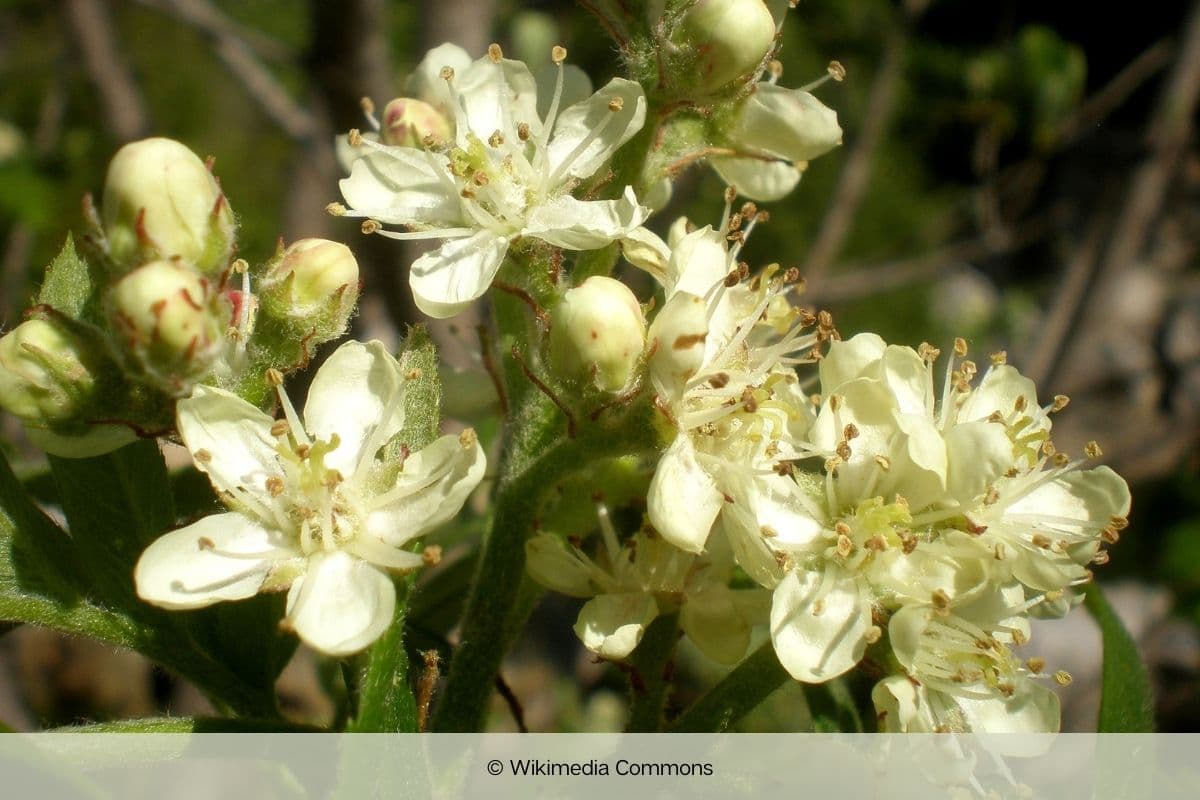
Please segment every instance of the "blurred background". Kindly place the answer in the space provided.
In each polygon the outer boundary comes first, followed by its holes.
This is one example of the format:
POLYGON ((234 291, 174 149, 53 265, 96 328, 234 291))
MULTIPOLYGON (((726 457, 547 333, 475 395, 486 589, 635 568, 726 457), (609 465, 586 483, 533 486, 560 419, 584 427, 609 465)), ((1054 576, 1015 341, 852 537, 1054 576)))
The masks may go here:
MULTIPOLYGON (((840 60, 849 76, 817 91, 845 129, 845 146, 812 163, 794 196, 770 206, 773 221, 757 228, 744 253, 752 265, 772 261, 800 268, 808 282, 808 302, 833 312, 843 336, 870 329, 901 345, 967 338, 976 357, 1001 349, 1045 394, 1069 394, 1070 409, 1055 418, 1055 443, 1072 453, 1093 437, 1134 488, 1132 523, 1099 576, 1144 652, 1155 682, 1160 730, 1200 730, 1200 269, 1200 162, 1194 122, 1200 83, 1200 2, 1150 2, 1109 15, 1093 3, 947 0, 804 0, 785 25, 783 85, 800 86, 822 76, 829 59, 840 60)), ((278 238, 327 237, 349 242, 364 268, 365 293, 355 335, 395 342, 405 323, 416 321, 399 248, 323 211, 337 196, 333 135, 361 125, 360 97, 386 103, 427 48, 450 40, 479 55, 495 40, 513 57, 544 63, 552 44, 562 43, 598 85, 619 70, 616 52, 584 1, 401 0, 1 0, 0 25, 0 325, 14 326, 69 229, 79 229, 83 193, 100 189, 108 159, 121 143, 155 134, 179 139, 201 155, 211 155, 240 223, 240 254, 253 261, 270 255, 278 238)), ((160 713, 204 713, 204 698, 134 655, 30 628, 0 634, 0 722, 19 729, 160 713)), ((569 629, 578 606, 558 599, 543 604, 505 669, 506 688, 520 703, 496 702, 497 729, 610 729, 621 727, 624 678, 581 654, 569 629)), ((1076 677, 1063 693, 1065 730, 1093 729, 1100 662, 1098 637, 1082 610, 1052 628, 1035 630, 1033 650, 1076 677)), ((280 682, 288 712, 300 720, 326 721, 333 708, 320 690, 323 666, 303 652, 280 682)), ((703 224, 719 220, 722 185, 702 167, 680 178, 660 225, 683 213, 703 224)), ((788 686, 741 725, 748 730, 797 730, 805 726, 803 697, 788 686)), ((450 361, 466 369, 478 358, 469 318, 435 330, 450 361)), ((682 703, 719 672, 684 653, 675 702, 682 703)), ((36 454, 20 446, 19 425, 5 417, 3 447, 25 475, 37 475, 36 454)))

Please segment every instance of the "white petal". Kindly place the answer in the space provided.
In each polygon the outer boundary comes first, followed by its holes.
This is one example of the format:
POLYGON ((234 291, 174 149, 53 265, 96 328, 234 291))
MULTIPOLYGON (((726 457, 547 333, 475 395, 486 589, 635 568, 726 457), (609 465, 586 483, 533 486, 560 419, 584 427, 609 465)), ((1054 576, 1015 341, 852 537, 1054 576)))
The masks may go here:
POLYGON ((710 164, 725 183, 736 188, 738 193, 750 199, 761 202, 769 202, 781 199, 789 194, 798 184, 803 174, 802 169, 783 161, 767 160, 750 157, 715 157, 710 160, 710 164))
POLYGON ((559 114, 549 145, 549 164, 551 173, 580 178, 587 178, 597 171, 613 154, 623 144, 640 130, 645 120, 646 103, 642 87, 637 83, 619 78, 615 78, 589 98, 567 108, 559 114), (621 103, 617 111, 610 110, 610 104, 621 103), (599 135, 592 136, 599 129, 599 135))
POLYGON ((709 225, 683 236, 672 248, 668 269, 670 284, 667 288, 668 299, 678 292, 685 292, 701 297, 707 296, 712 289, 726 278, 733 267, 728 252, 724 236, 709 225))
POLYGON ((756 85, 756 90, 746 101, 740 112, 737 137, 740 144, 785 158, 797 164, 802 164, 820 156, 842 143, 842 132, 835 113, 809 92, 781 87, 775 84, 761 82, 756 85))
POLYGON ((826 394, 833 392, 843 383, 862 377, 879 377, 878 368, 886 350, 887 346, 882 338, 872 333, 861 333, 847 340, 830 342, 828 354, 820 360, 819 371, 822 392, 826 394))
POLYGON ((422 256, 410 268, 410 283, 416 304, 421 311, 434 318, 446 318, 454 316, 487 291, 508 250, 508 238, 486 231, 481 231, 471 237, 446 241, 440 248, 422 256))
POLYGON ((304 642, 320 652, 333 656, 347 655, 360 651, 375 641, 391 623, 395 605, 395 589, 390 578, 369 564, 341 551, 319 553, 310 557, 306 574, 295 582, 288 594, 287 621, 304 642))
POLYGON ((707 584, 699 590, 687 594, 680 611, 680 626, 690 639, 707 656, 721 664, 735 664, 744 656, 749 645, 751 628, 740 612, 734 592, 722 584, 707 584))
POLYGON ((556 246, 572 250, 598 249, 628 234, 644 222, 650 210, 639 205, 631 187, 627 187, 623 199, 607 201, 584 201, 565 195, 535 206, 529 216, 522 234, 540 239, 556 246))
POLYGON ((647 338, 652 354, 649 359, 649 367, 654 385, 668 402, 672 402, 683 394, 687 381, 704 365, 705 341, 708 335, 708 306, 702 298, 687 292, 677 292, 668 299, 649 327, 647 338))
MULTIPOLYGON (((563 85, 558 108, 563 110, 574 104, 584 100, 592 94, 594 88, 591 79, 584 70, 574 64, 565 64, 561 66, 563 77, 563 85)), ((551 62, 542 66, 535 75, 537 86, 537 107, 539 118, 545 120, 551 105, 560 67, 551 62)))
POLYGON ((826 578, 822 572, 798 570, 788 574, 775 589, 770 618, 771 637, 780 662, 795 679, 809 683, 821 683, 847 672, 861 660, 866 648, 866 634, 872 624, 869 603, 857 578, 849 575, 835 574, 826 578))
POLYGON ((191 396, 177 403, 177 427, 185 444, 195 459, 197 468, 208 475, 218 492, 232 492, 244 486, 254 498, 268 503, 272 500, 264 485, 268 477, 281 475, 275 439, 269 432, 275 420, 236 395, 221 389, 198 385, 191 396))
POLYGON ((761 529, 754 513, 747 503, 735 500, 732 504, 725 504, 721 511, 718 525, 721 535, 709 539, 710 552, 719 549, 730 549, 737 563, 753 581, 769 589, 774 588, 785 574, 766 540, 761 534, 761 529))
POLYGON ((457 131, 458 145, 468 147, 467 134, 471 133, 484 143, 498 130, 510 141, 517 141, 517 124, 527 123, 535 138, 543 128, 537 110, 537 85, 527 66, 523 62, 507 59, 494 63, 488 55, 474 62, 454 78, 466 115, 469 131, 457 131))
POLYGON ((404 381, 397 362, 377 340, 366 344, 350 341, 339 347, 318 370, 309 389, 304 411, 305 427, 314 438, 327 441, 336 433, 341 444, 325 456, 326 465, 340 471, 347 479, 354 474, 361 458, 371 459, 375 454, 362 452, 370 443, 375 451, 393 437, 404 424, 404 381))
POLYGON ((949 495, 965 505, 983 495, 1013 464, 1013 446, 1003 425, 984 421, 976 421, 953 426, 945 434, 948 461, 947 474, 947 488, 949 495))
MULTIPOLYGON (((1061 718, 1059 698, 1053 690, 1027 679, 1018 684, 1018 689, 1010 699, 998 694, 993 699, 975 699, 956 697, 956 701, 972 733, 1012 734, 1058 733, 1061 718)), ((989 742, 1007 744, 1001 752, 1005 755, 1030 755, 1039 752, 1043 743, 1036 741, 1023 741, 1027 737, 1004 737, 989 742)))
POLYGON ((725 502, 713 479, 698 462, 694 448, 687 434, 679 434, 659 462, 649 488, 647 503, 650 522, 665 540, 688 552, 702 553, 714 521, 725 502))
POLYGON ((896 397, 899 413, 931 417, 933 413, 931 373, 920 357, 912 348, 892 345, 885 349, 882 360, 882 378, 896 397))
POLYGON ((671 255, 671 251, 660 237, 644 227, 640 227, 628 232, 621 241, 622 253, 628 262, 646 271, 662 284, 667 274, 667 263, 671 255))
POLYGON ((824 524, 816 518, 803 493, 803 489, 791 478, 779 475, 755 476, 753 483, 752 507, 760 527, 768 528, 771 532, 770 545, 777 549, 795 551, 807 548, 814 543, 824 530, 824 524))
POLYGON ((907 676, 894 675, 883 679, 872 690, 872 700, 876 710, 879 730, 886 733, 904 733, 933 732, 938 725, 930 713, 924 688, 913 683, 907 676))
POLYGON ((166 534, 154 541, 141 555, 134 570, 134 580, 139 598, 167 609, 195 609, 221 601, 247 598, 257 593, 273 564, 288 557, 274 546, 271 534, 251 519, 241 514, 230 512, 206 517, 193 524, 166 534))
MULTIPOLYGON (((836 390, 828 393, 811 431, 813 444, 826 452, 833 453, 843 438, 846 424, 854 424, 859 435, 850 442, 851 459, 838 467, 836 481, 839 503, 844 508, 861 500, 878 495, 881 480, 896 480, 874 458, 879 455, 890 458, 897 429, 894 412, 895 399, 880 381, 867 378, 858 378, 836 386, 836 390), (839 409, 835 412, 829 399, 835 393, 840 399, 839 409)), ((842 509, 830 509, 836 513, 842 509)))
POLYGON ((444 43, 428 51, 409 76, 404 87, 409 95, 436 106, 453 121, 453 116, 450 93, 446 82, 441 76, 442 68, 449 67, 457 73, 463 72, 470 66, 472 59, 465 49, 451 43, 444 43))
POLYGON ((945 441, 931 419, 925 415, 897 415, 895 421, 899 434, 892 440, 889 455, 891 464, 884 480, 879 483, 878 493, 889 498, 894 494, 900 494, 907 500, 912 510, 917 511, 944 497, 948 462, 945 441))
POLYGON ((969 393, 959 410, 957 418, 961 421, 985 419, 997 411, 1006 418, 1014 409, 1014 404, 1020 399, 1030 414, 1037 409, 1036 387, 1032 380, 1023 376, 1011 365, 999 365, 989 369, 976 389, 969 393))
POLYGON ((586 564, 573 554, 559 536, 547 533, 540 533, 527 540, 525 546, 527 571, 534 580, 547 588, 567 596, 585 598, 594 596, 596 592, 590 579, 591 573, 586 564))
POLYGON ((640 592, 600 595, 587 602, 580 611, 574 630, 584 646, 606 659, 619 660, 626 658, 638 645, 646 628, 658 615, 658 608, 653 595, 640 592))
POLYGON ((935 612, 930 606, 920 605, 909 605, 901 608, 890 619, 888 625, 889 638, 893 651, 899 663, 907 669, 911 667, 921 649, 921 639, 935 612))
POLYGON ((432 165, 429 156, 414 148, 392 147, 385 152, 366 150, 352 165, 350 176, 338 181, 345 203, 361 215, 369 216, 385 223, 434 225, 440 227, 454 227, 462 224, 460 200, 445 166, 446 158, 437 154, 431 157, 438 160, 439 166, 432 165))
POLYGON ((431 531, 454 517, 482 479, 486 466, 486 459, 477 439, 448 435, 440 438, 419 452, 409 455, 395 485, 379 497, 368 500, 373 505, 367 521, 367 532, 391 547, 400 547, 412 539, 431 531))

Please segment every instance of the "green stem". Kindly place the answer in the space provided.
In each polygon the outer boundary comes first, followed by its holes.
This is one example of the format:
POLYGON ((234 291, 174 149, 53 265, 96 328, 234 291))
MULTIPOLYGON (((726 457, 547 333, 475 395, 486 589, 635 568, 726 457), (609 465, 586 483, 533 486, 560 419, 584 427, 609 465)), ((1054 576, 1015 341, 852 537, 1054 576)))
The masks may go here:
POLYGON ((645 632, 642 640, 632 654, 632 702, 627 732, 658 732, 662 726, 664 708, 672 670, 672 660, 679 635, 678 614, 671 614, 656 618, 645 632))
POLYGON ((397 604, 391 625, 381 638, 373 645, 367 657, 350 665, 357 691, 356 717, 349 723, 348 730, 354 732, 417 732, 417 707, 409 683, 410 666, 404 639, 407 599, 412 582, 412 576, 397 581, 397 604))
POLYGON ((452 660, 447 681, 430 728, 440 732, 462 732, 480 729, 502 658, 524 622, 516 617, 527 614, 533 603, 519 602, 525 570, 525 543, 544 502, 557 483, 598 460, 641 450, 645 446, 646 425, 627 424, 614 428, 585 425, 574 440, 558 434, 557 441, 536 458, 522 458, 524 449, 515 435, 496 495, 492 527, 484 543, 461 628, 461 641, 452 660))
POLYGON ((669 732, 722 732, 755 707, 791 678, 776 657, 772 643, 768 641, 746 658, 721 681, 695 703, 669 727, 669 732))

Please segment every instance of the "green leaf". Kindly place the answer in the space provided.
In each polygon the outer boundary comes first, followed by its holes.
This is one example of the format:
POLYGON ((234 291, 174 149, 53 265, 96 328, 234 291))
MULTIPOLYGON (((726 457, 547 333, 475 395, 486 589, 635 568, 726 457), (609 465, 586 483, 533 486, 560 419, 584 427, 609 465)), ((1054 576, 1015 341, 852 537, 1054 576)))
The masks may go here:
POLYGON ((97 281, 94 268, 78 254, 72 237, 69 233, 62 249, 48 267, 44 281, 38 295, 38 302, 52 307, 62 314, 75 319, 82 319, 95 297, 97 281))
POLYGON ((55 733, 264 733, 278 732, 301 733, 324 732, 323 728, 278 720, 245 718, 235 719, 204 717, 161 717, 112 721, 101 723, 61 727, 49 731, 55 733))
POLYGON ((790 677, 777 659, 772 642, 768 641, 751 654, 669 726, 668 732, 725 732, 732 724, 761 703, 790 677))
POLYGON ((416 703, 409 684, 409 665, 407 652, 404 645, 404 635, 407 598, 412 581, 410 576, 397 581, 397 605, 391 626, 369 651, 366 665, 359 677, 359 713, 347 728, 354 732, 417 732, 419 727, 416 703))
POLYGON ((1085 604, 1101 630, 1103 642, 1102 693, 1098 724, 1098 732, 1154 732, 1155 724, 1152 697, 1148 673, 1139 655, 1136 644, 1111 607, 1097 584, 1093 583, 1086 588, 1085 604))

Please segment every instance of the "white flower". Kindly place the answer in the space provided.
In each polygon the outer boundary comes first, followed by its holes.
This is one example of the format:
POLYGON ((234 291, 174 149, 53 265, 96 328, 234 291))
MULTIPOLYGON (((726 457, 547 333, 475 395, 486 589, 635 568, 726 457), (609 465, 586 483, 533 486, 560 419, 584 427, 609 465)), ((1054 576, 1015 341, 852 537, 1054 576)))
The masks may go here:
POLYGON ((378 451, 401 430, 404 418, 405 376, 381 344, 349 342, 338 349, 318 371, 310 387, 303 425, 280 386, 279 393, 286 419, 277 421, 229 392, 202 386, 178 405, 178 429, 198 468, 206 473, 231 511, 211 516, 159 538, 144 552, 135 569, 136 590, 142 599, 168 609, 192 609, 289 587, 286 622, 307 644, 330 655, 345 655, 365 648, 384 632, 392 618, 396 595, 389 573, 409 572, 424 563, 421 555, 400 548, 453 517, 483 476, 485 458, 473 432, 443 437, 398 464, 380 460, 378 451))
MULTIPOLYGON (((1021 586, 1011 584, 997 587, 984 596, 961 607, 906 606, 893 615, 888 628, 894 654, 908 675, 886 678, 871 693, 880 719, 880 730, 894 732, 1050 733, 1059 730, 1059 700, 1052 690, 1036 681, 1045 667, 1038 658, 1023 662, 1010 649, 1028 641, 1030 625, 1023 615, 1028 607, 1021 586)), ((1057 673, 1055 679, 1066 683, 1065 673, 1057 673)))
POLYGON ((679 613, 680 627, 700 650, 717 662, 732 664, 741 659, 749 646, 751 625, 762 610, 762 590, 733 590, 728 587, 733 567, 732 554, 718 548, 702 556, 682 551, 663 539, 640 531, 621 545, 603 507, 600 516, 602 549, 594 560, 574 545, 564 543, 560 537, 545 532, 526 542, 527 567, 532 577, 546 587, 573 597, 590 598, 581 610, 574 629, 584 646, 606 659, 623 660, 638 646, 647 627, 661 614, 679 613))
POLYGON ((773 586, 774 558, 761 543, 760 528, 786 525, 795 512, 789 494, 795 491, 794 481, 774 472, 778 461, 794 457, 791 441, 808 427, 810 406, 800 389, 794 366, 812 359, 803 353, 819 340, 823 332, 804 333, 817 320, 790 305, 786 296, 797 276, 774 266, 751 278, 737 264, 740 242, 727 249, 727 236, 743 241, 759 216, 750 204, 719 231, 706 227, 687 234, 685 219, 672 226, 669 245, 646 231, 637 231, 623 243, 627 259, 654 275, 666 289, 667 299, 648 330, 650 378, 657 395, 656 406, 676 433, 657 466, 648 494, 649 521, 666 540, 688 552, 701 553, 718 518, 722 520, 738 562, 760 583, 773 586))
POLYGON ((339 184, 352 215, 409 227, 408 232, 377 231, 396 239, 446 239, 439 248, 421 257, 411 266, 410 281, 418 307, 433 317, 451 317, 486 291, 514 239, 530 236, 566 250, 599 249, 643 223, 648 214, 627 187, 621 200, 580 201, 569 194, 581 181, 593 175, 644 123, 646 102, 640 85, 617 78, 591 96, 560 111, 564 85, 561 48, 554 55, 559 67, 554 95, 544 118, 538 111, 538 91, 533 77, 524 63, 505 59, 494 44, 488 54, 459 73, 450 66, 442 71, 454 121, 455 142, 444 151, 390 146, 362 138, 361 145, 375 151, 355 161, 351 175, 339 184))

